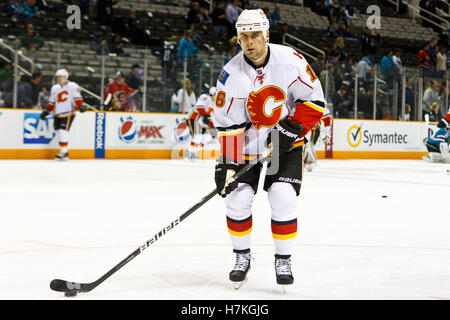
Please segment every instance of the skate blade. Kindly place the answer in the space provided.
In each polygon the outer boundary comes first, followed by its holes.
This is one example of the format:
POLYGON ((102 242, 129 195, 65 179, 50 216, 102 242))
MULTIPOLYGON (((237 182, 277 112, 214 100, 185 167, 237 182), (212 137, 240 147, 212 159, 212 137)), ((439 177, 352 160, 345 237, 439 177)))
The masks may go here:
POLYGON ((236 290, 240 289, 243 285, 244 286, 245 283, 247 282, 248 278, 246 278, 242 281, 238 282, 233 282, 234 288, 236 290))
POLYGON ((286 285, 279 285, 281 288, 283 292, 283 294, 287 294, 288 290, 288 287, 292 285, 290 284, 286 285))

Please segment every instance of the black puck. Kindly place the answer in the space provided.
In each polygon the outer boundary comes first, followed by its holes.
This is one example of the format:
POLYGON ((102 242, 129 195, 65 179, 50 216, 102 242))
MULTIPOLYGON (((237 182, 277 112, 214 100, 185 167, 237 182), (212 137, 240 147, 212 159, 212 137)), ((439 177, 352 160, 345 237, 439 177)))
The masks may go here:
POLYGON ((387 198, 387 195, 383 195, 382 198, 387 198))

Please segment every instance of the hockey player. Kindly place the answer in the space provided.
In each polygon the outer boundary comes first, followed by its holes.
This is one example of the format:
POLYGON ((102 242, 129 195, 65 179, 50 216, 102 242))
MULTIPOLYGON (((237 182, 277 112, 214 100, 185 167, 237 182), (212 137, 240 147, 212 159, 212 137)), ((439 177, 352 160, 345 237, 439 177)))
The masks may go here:
POLYGON ((196 158, 196 153, 200 150, 207 144, 211 141, 211 135, 206 133, 208 129, 213 129, 214 125, 212 119, 212 115, 214 103, 213 102, 216 91, 216 87, 211 87, 209 90, 209 94, 202 94, 197 101, 195 106, 191 109, 187 116, 187 122, 191 135, 191 141, 187 151, 189 158, 196 158))
POLYGON ((450 137, 450 127, 440 127, 433 136, 429 138, 424 142, 428 152, 428 155, 423 157, 423 159, 429 162, 441 162, 450 163, 449 143, 450 137))
POLYGON ((44 120, 50 112, 54 112, 55 117, 54 126, 59 144, 60 152, 55 158, 57 160, 68 160, 68 149, 69 131, 75 117, 75 111, 78 110, 83 113, 86 109, 86 106, 83 101, 78 84, 74 82, 68 81, 69 75, 66 69, 61 69, 56 72, 55 76, 57 80, 57 84, 53 85, 50 92, 49 101, 42 111, 40 119, 44 120))
POLYGON ((307 138, 308 142, 305 145, 305 155, 304 159, 305 167, 308 171, 312 171, 315 166, 317 162, 317 158, 315 148, 314 148, 317 142, 320 138, 325 145, 331 138, 331 116, 329 111, 327 107, 320 122, 315 125, 310 132, 307 138))
POLYGON ((450 128, 450 108, 449 106, 448 112, 445 117, 440 120, 438 124, 438 128, 450 128))
POLYGON ((296 205, 301 186, 302 172, 302 148, 304 137, 322 117, 325 110, 325 100, 320 82, 303 56, 290 47, 268 43, 269 37, 269 22, 262 10, 243 10, 235 24, 242 51, 225 65, 218 77, 214 111, 214 124, 218 132, 222 155, 215 166, 215 180, 218 192, 225 200, 227 224, 236 258, 236 263, 228 278, 238 287, 245 279, 250 267, 251 255, 250 251, 252 224, 252 204, 257 188, 262 165, 258 163, 236 181, 230 178, 239 171, 245 161, 261 154, 270 138, 273 145, 272 159, 267 169, 278 166, 277 173, 265 176, 264 189, 267 193, 271 209, 271 226, 275 249, 275 270, 277 283, 281 285, 293 284, 294 279, 291 268, 291 256, 293 252, 297 233, 297 220, 296 205))

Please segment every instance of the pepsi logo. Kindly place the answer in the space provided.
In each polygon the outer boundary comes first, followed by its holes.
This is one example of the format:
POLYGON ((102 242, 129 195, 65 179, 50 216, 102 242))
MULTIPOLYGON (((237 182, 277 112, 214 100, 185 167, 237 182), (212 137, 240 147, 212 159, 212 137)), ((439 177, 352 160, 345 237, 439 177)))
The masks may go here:
POLYGON ((136 121, 130 116, 126 117, 122 117, 120 118, 121 124, 119 127, 118 133, 119 135, 119 139, 126 143, 132 143, 137 137, 138 130, 137 129, 136 121))

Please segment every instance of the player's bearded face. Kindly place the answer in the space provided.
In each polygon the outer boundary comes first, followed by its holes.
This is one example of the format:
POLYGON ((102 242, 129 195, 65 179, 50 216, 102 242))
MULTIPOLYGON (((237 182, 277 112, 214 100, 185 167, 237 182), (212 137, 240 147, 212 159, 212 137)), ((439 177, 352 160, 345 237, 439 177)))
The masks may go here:
POLYGON ((263 31, 256 31, 254 32, 240 32, 238 36, 239 43, 241 46, 246 56, 252 60, 255 61, 259 60, 265 54, 267 44, 262 32, 263 31))

